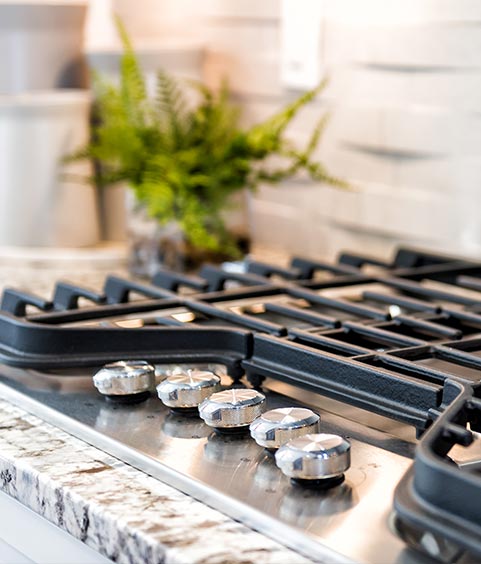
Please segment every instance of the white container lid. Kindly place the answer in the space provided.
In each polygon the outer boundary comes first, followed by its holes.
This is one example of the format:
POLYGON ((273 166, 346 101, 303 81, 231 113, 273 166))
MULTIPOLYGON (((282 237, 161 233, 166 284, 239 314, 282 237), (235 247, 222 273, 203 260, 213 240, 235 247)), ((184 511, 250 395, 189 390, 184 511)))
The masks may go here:
POLYGON ((43 6, 47 7, 54 6, 85 6, 89 4, 89 0, 0 0, 0 8, 4 6, 43 6))
POLYGON ((30 111, 52 109, 67 109, 81 105, 91 104, 92 96, 90 90, 76 89, 59 89, 57 90, 51 90, 24 92, 16 94, 0 94, 0 112, 15 110, 30 111))

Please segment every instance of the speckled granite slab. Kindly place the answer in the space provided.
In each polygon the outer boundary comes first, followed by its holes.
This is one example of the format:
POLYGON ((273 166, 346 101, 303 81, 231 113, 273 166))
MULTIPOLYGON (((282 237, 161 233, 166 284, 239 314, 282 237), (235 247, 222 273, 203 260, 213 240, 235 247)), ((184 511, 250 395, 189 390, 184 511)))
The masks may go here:
POLYGON ((180 563, 243 563, 299 564, 311 562, 305 558, 186 495, 135 469, 26 412, 0 399, 0 487, 7 493, 102 554, 116 562, 133 564, 180 563))

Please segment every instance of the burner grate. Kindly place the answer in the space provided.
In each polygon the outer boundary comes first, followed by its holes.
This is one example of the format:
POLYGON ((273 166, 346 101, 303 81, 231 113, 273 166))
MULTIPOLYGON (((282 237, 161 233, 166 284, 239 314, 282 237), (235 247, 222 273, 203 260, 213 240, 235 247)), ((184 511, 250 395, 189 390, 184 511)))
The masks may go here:
POLYGON ((111 276, 107 278, 102 293, 63 282, 57 283, 51 302, 10 288, 4 292, 0 317, 0 359, 6 364, 46 368, 97 365, 133 354, 160 363, 183 362, 223 362, 234 379, 245 373, 251 381, 259 385, 266 376, 290 382, 413 425, 422 433, 432 422, 432 414, 440 409, 445 381, 453 379, 470 386, 479 386, 480 353, 470 340, 481 334, 481 316, 475 310, 481 303, 481 294, 472 289, 474 275, 481 272, 481 265, 401 248, 391 264, 345 253, 335 265, 295 257, 288 269, 257 262, 250 263, 245 274, 227 271, 207 264, 196 277, 161 270, 148 284, 111 276), (362 273, 365 265, 385 269, 375 277, 362 273), (445 281, 464 281, 469 272, 470 290, 445 281), (320 282, 314 279, 319 272, 328 272, 331 278, 320 282), (90 300, 92 307, 78 308, 80 298, 90 300), (38 309, 38 313, 26 315, 31 305, 38 309), (394 362, 396 358, 405 360, 403 366, 394 362))

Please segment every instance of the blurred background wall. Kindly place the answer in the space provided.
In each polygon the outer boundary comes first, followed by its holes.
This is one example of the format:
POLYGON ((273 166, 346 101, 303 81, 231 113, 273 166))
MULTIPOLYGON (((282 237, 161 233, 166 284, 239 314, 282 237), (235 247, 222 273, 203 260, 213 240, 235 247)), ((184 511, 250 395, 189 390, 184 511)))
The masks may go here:
MULTIPOLYGON (((314 115, 327 108, 333 115, 320 153, 332 172, 348 179, 356 189, 348 194, 299 180, 277 187, 261 189, 249 202, 250 222, 256 241, 311 255, 334 255, 341 247, 384 255, 400 242, 449 251, 480 255, 481 239, 479 212, 481 169, 481 95, 480 48, 481 2, 463 0, 318 0, 322 13, 316 24, 318 31, 314 47, 321 74, 330 76, 330 85, 325 95, 299 117, 291 132, 293 140, 304 140, 314 115)), ((292 97, 292 92, 281 80, 286 54, 282 49, 290 7, 281 0, 112 0, 113 9, 123 18, 135 42, 171 37, 197 40, 205 46, 204 78, 210 83, 217 83, 222 76, 228 76, 237 100, 242 104, 249 123, 264 118, 292 97)), ((313 2, 298 0, 295 9, 306 12, 303 23, 312 31, 309 15, 313 2)), ((302 42, 302 17, 299 37, 302 42)))

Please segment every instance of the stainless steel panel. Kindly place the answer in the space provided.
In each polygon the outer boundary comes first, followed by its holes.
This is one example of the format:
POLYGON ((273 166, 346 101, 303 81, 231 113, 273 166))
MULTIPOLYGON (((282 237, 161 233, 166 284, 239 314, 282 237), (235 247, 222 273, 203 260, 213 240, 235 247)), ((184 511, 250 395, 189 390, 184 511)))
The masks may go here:
POLYGON ((90 380, 94 370, 82 373, 71 370, 68 377, 1 367, 0 391, 3 396, 27 410, 169 484, 234 517, 314 559, 330 562, 345 561, 368 562, 406 562, 420 561, 421 557, 412 555, 391 531, 389 526, 393 492, 397 483, 410 464, 413 447, 411 430, 402 425, 352 409, 343 413, 342 405, 279 383, 271 383, 282 392, 299 394, 302 399, 302 404, 273 391, 267 391, 268 409, 293 405, 311 405, 321 414, 321 429, 348 437, 352 445, 352 465, 343 484, 327 491, 306 490, 292 484, 276 467, 274 458, 248 437, 229 437, 216 434, 199 419, 174 415, 154 396, 142 404, 125 406, 109 403, 97 393, 90 380))

